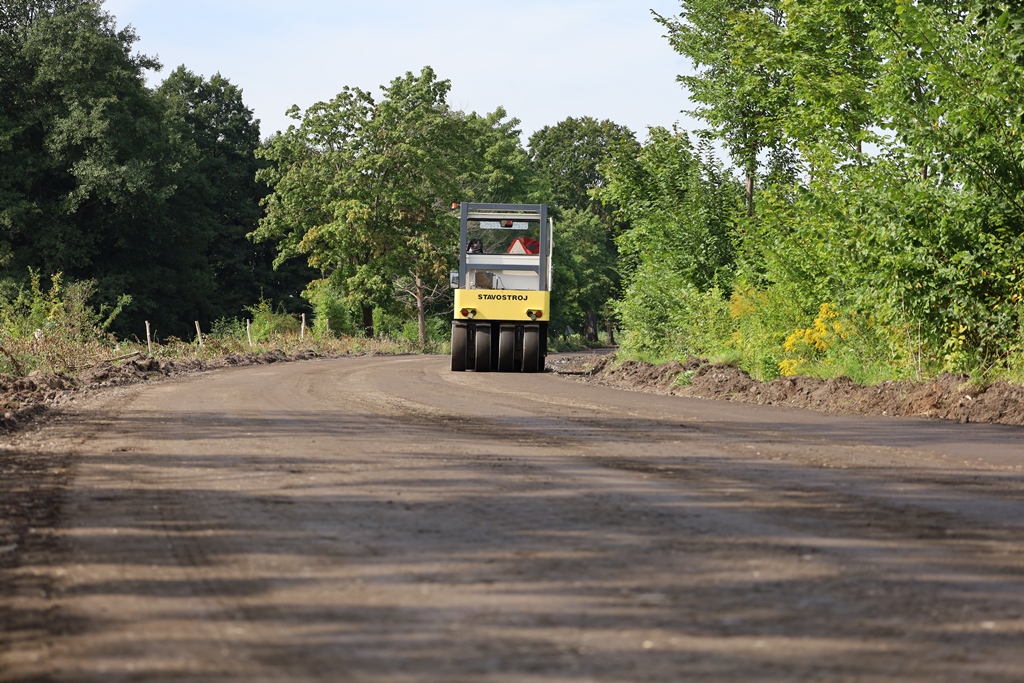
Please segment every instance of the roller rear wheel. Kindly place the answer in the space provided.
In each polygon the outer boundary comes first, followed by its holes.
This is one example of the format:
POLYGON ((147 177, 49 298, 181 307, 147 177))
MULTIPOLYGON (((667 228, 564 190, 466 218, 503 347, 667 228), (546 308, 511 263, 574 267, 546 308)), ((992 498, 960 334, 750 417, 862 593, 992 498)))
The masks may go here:
POLYGON ((492 369, 491 356, 491 330, 490 325, 477 325, 475 335, 476 339, 475 348, 475 370, 478 372, 488 372, 492 369))
POLYGON ((537 372, 541 370, 542 357, 540 331, 539 326, 533 325, 525 327, 524 334, 523 363, 522 368, 524 372, 537 372))
POLYGON ((502 325, 500 329, 498 352, 498 366, 497 368, 499 372, 510 372, 514 370, 515 360, 515 343, 516 333, 515 326, 511 325, 502 325))
POLYGON ((460 325, 453 322, 451 342, 451 371, 465 371, 467 367, 467 353, 468 329, 466 325, 460 325))

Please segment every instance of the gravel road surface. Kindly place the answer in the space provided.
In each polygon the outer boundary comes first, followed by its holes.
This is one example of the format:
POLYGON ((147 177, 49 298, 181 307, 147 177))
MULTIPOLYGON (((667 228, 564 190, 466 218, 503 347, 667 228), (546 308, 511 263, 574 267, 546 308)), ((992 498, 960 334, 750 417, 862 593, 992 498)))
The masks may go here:
POLYGON ((38 462, 24 505, 36 524, 0 550, 19 561, 3 570, 0 682, 235 681, 513 682, 654 681, 1024 681, 1024 432, 1022 428, 874 417, 840 417, 795 410, 634 393, 566 381, 552 375, 450 373, 446 357, 356 357, 239 368, 101 394, 4 450, 6 462, 38 462))

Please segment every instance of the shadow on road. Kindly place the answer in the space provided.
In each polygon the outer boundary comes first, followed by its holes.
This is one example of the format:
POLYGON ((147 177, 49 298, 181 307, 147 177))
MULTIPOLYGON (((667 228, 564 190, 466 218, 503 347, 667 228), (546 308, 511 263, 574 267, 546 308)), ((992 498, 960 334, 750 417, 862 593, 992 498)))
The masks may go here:
POLYGON ((408 413, 400 417, 302 410, 248 416, 205 410, 168 417, 136 411, 119 419, 108 438, 112 448, 83 455, 92 474, 70 491, 68 471, 84 463, 56 453, 6 453, 0 490, 5 518, 1 542, 18 548, 0 555, 4 657, 20 665, 0 672, 0 681, 431 680, 645 681, 954 680, 1018 681, 1024 678, 1021 483, 1021 472, 982 470, 957 473, 945 465, 864 466, 842 471, 742 455, 748 445, 822 451, 863 444, 908 448, 964 442, 1001 449, 1020 429, 937 425, 900 431, 875 418, 808 427, 804 418, 694 423, 610 417, 495 417, 485 420, 408 413), (55 640, 60 670, 18 660, 18 653, 53 652, 55 640))

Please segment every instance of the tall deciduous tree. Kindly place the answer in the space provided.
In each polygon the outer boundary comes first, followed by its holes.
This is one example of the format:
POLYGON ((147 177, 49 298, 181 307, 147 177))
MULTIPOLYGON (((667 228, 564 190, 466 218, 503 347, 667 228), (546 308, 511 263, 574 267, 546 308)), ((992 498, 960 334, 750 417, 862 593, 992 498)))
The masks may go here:
POLYGON ((426 67, 417 75, 408 73, 383 88, 379 102, 370 92, 347 87, 332 101, 315 104, 304 113, 294 108, 291 113, 298 124, 269 142, 260 154, 271 163, 258 174, 273 190, 265 202, 266 214, 253 238, 278 242, 279 262, 299 254, 336 285, 361 312, 363 330, 370 337, 373 333, 373 308, 388 304, 393 296, 395 277, 410 277, 420 289, 444 278, 457 244, 457 221, 450 208, 460 193, 460 178, 465 177, 471 148, 469 130, 463 115, 450 109, 446 100, 451 85, 426 67))
POLYGON ((237 88, 218 76, 208 82, 180 68, 155 92, 145 86, 146 71, 160 68, 155 60, 133 53, 136 37, 130 29, 119 30, 100 2, 85 0, 11 0, 0 7, 0 265, 7 266, 2 279, 17 288, 32 269, 48 275, 62 272, 66 280, 95 280, 97 297, 112 303, 123 293, 132 294, 132 303, 115 322, 116 332, 140 335, 143 320, 152 320, 161 334, 188 335, 194 321, 236 314, 270 288, 258 261, 269 264, 270 253, 259 254, 243 236, 256 227, 259 211, 253 152, 258 143, 258 129, 237 88))
MULTIPOLYGON (((205 320, 237 316, 262 297, 274 300, 287 298, 287 293, 275 284, 279 278, 271 270, 273 255, 267 246, 254 244, 246 237, 257 225, 261 215, 259 204, 267 189, 255 179, 260 165, 255 155, 260 144, 259 123, 244 102, 241 90, 218 73, 208 80, 181 66, 168 75, 156 92, 175 159, 175 193, 168 199, 166 216, 172 225, 194 225, 199 241, 189 251, 201 264, 205 292, 196 315, 205 320)), ((290 282, 292 293, 299 293, 309 277, 302 282, 290 282)))
POLYGON ((778 153, 784 147, 783 120, 792 103, 791 73, 781 41, 784 14, 778 0, 682 0, 682 11, 678 17, 667 17, 654 13, 656 20, 668 31, 667 36, 673 48, 693 63, 696 75, 679 75, 678 80, 689 92, 690 99, 697 104, 694 114, 708 123, 725 145, 733 160, 746 176, 748 215, 753 215, 755 183, 762 151, 778 153))
POLYGON ((24 2, 5 3, 1 43, 3 52, 0 152, 0 231, 9 257, 10 277, 21 278, 30 266, 46 273, 63 272, 70 279, 96 279, 100 295, 110 300, 143 284, 142 269, 149 254, 162 237, 146 223, 171 191, 158 109, 144 83, 144 72, 157 66, 155 61, 132 53, 135 36, 129 29, 119 31, 97 2, 24 2))
POLYGON ((596 315, 603 312, 617 290, 619 280, 614 249, 609 248, 609 234, 607 222, 588 209, 569 209, 560 213, 556 225, 556 247, 553 252, 553 292, 551 329, 559 333, 569 326, 583 326, 585 334, 594 340, 598 337, 596 315))
POLYGON ((833 0, 789 0, 781 5, 785 15, 780 44, 780 62, 785 64, 792 93, 789 109, 782 121, 782 127, 787 137, 800 152, 811 171, 818 168, 827 173, 835 165, 863 153, 863 143, 877 141, 871 127, 877 123, 871 104, 871 90, 879 69, 879 58, 870 41, 884 3, 872 2, 870 11, 867 2, 860 0, 837 2, 833 0))
POLYGON ((541 176, 547 181, 554 203, 563 209, 593 210, 600 216, 604 210, 601 203, 593 199, 590 193, 605 183, 598 166, 607 160, 613 149, 624 146, 636 150, 639 146, 632 131, 628 127, 617 124, 609 120, 598 121, 588 116, 578 118, 570 117, 552 126, 545 126, 529 137, 530 158, 541 176))
POLYGON ((619 279, 615 269, 607 266, 616 260, 615 236, 621 227, 615 220, 613 203, 605 204, 593 197, 607 182, 599 167, 615 153, 626 155, 638 153, 640 147, 630 129, 608 120, 599 121, 591 117, 569 118, 536 131, 529 139, 530 157, 541 179, 547 186, 551 201, 566 212, 558 217, 556 260, 555 292, 553 311, 556 329, 563 328, 569 321, 582 328, 589 339, 596 341, 598 336, 598 315, 608 312, 607 303, 617 295, 619 279))
POLYGON ((484 115, 471 113, 466 117, 471 148, 466 173, 460 181, 461 193, 460 198, 465 200, 498 203, 537 203, 543 190, 542 181, 521 142, 520 119, 507 117, 507 113, 503 107, 498 107, 494 112, 484 115))

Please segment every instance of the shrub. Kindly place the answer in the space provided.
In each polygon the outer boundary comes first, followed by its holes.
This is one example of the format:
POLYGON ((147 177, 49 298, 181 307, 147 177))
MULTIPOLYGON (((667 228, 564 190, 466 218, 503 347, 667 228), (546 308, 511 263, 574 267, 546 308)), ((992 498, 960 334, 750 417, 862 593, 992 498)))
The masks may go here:
POLYGON ((303 293, 303 297, 309 302, 313 309, 313 321, 312 329, 317 336, 348 335, 355 334, 350 306, 346 301, 343 294, 327 279, 312 281, 303 293))
POLYGON ((102 306, 97 309, 90 306, 89 301, 97 290, 94 281, 84 281, 64 285, 62 274, 52 275, 48 290, 44 291, 39 273, 31 270, 29 285, 10 299, 0 301, 0 318, 2 325, 0 336, 0 369, 18 374, 39 370, 51 372, 69 372, 109 353, 117 342, 107 331, 122 309, 130 303, 131 297, 122 296, 113 307, 102 306))
POLYGON ((246 309, 252 316, 251 330, 254 343, 259 343, 267 341, 273 337, 299 333, 301 326, 300 320, 293 316, 286 313, 281 309, 275 311, 268 301, 261 299, 259 303, 246 309))

